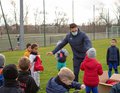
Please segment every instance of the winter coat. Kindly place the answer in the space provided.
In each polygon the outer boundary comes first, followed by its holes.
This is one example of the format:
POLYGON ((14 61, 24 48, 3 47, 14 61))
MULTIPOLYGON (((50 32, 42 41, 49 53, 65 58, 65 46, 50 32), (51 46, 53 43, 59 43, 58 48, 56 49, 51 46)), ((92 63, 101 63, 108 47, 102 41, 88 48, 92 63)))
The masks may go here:
POLYGON ((31 52, 26 49, 24 55, 25 56, 29 58, 30 53, 31 52))
POLYGON ((34 79, 38 87, 40 86, 40 75, 39 71, 34 71, 34 69, 35 59, 38 54, 33 52, 32 51, 29 57, 31 65, 30 72, 31 70, 31 75, 34 79))
POLYGON ((28 71, 19 71, 18 82, 19 80, 20 86, 24 91, 26 93, 38 93, 36 92, 40 89, 39 88, 36 84, 34 80, 30 75, 28 71))
POLYGON ((0 93, 24 93, 20 87, 19 86, 18 82, 15 80, 6 80, 5 79, 4 84, 1 88, 0 86, 0 93))
POLYGON ((81 64, 80 68, 83 72, 84 70, 84 76, 83 81, 86 86, 88 86, 93 87, 98 86, 99 82, 99 78, 98 75, 102 75, 103 72, 101 64, 94 58, 88 58, 88 56, 86 56, 84 60, 81 64))
POLYGON ((69 89, 72 88, 80 89, 81 84, 77 82, 73 81, 71 85, 70 86, 66 85, 60 81, 61 80, 57 77, 55 78, 51 78, 48 82, 46 89, 46 93, 69 93, 69 89))
POLYGON ((117 65, 119 65, 119 60, 120 62, 119 57, 120 57, 119 53, 119 49, 115 46, 112 46, 108 48, 107 53, 107 64, 109 64, 109 62, 116 62, 117 65))
POLYGON ((58 46, 52 51, 54 55, 56 53, 61 49, 67 44, 69 43, 73 52, 73 59, 79 59, 84 58, 87 50, 92 47, 91 41, 90 40, 86 34, 78 29, 78 34, 75 36, 72 35, 70 31, 63 40, 59 45, 60 46, 58 46))

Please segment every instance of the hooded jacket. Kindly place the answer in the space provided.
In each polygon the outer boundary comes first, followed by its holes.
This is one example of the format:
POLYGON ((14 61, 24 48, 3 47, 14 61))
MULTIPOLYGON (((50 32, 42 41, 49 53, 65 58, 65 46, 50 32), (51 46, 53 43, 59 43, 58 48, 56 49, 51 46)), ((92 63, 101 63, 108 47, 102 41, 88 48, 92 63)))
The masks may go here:
POLYGON ((70 31, 63 40, 59 45, 60 46, 58 46, 52 51, 54 55, 56 53, 61 49, 67 44, 69 43, 73 52, 73 59, 80 59, 85 57, 85 54, 88 49, 92 47, 91 41, 90 40, 86 34, 78 29, 78 34, 75 36, 72 35, 70 31))
POLYGON ((83 81, 86 86, 88 86, 93 87, 98 86, 99 82, 99 78, 98 75, 102 75, 103 72, 101 64, 94 58, 88 58, 88 56, 86 56, 84 60, 81 64, 80 68, 83 72, 84 70, 84 76, 83 81))
POLYGON ((36 84, 33 78, 31 77, 29 72, 27 71, 19 71, 18 81, 19 81, 21 89, 22 89, 26 92, 24 93, 37 93, 39 89, 39 88, 36 84))
POLYGON ((46 89, 46 93, 69 93, 69 89, 71 88, 80 89, 81 85, 80 83, 73 81, 71 85, 65 85, 61 80, 60 82, 59 76, 55 78, 51 78, 48 82, 46 89))
POLYGON ((18 82, 15 80, 5 80, 4 84, 1 88, 0 86, 0 93, 24 93, 19 86, 18 82))

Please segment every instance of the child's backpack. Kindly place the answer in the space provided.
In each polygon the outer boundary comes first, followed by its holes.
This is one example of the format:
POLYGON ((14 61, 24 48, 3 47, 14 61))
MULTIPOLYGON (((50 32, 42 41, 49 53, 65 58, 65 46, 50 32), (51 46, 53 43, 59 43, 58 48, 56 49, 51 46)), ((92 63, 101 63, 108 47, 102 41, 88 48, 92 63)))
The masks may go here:
POLYGON ((4 81, 4 78, 2 73, 3 69, 0 68, 0 86, 2 86, 4 81))
POLYGON ((44 69, 43 64, 42 66, 42 61, 39 56, 36 56, 35 60, 34 63, 35 61, 34 66, 34 71, 43 71, 44 69))
POLYGON ((58 61, 61 62, 65 62, 66 61, 66 57, 64 52, 61 50, 60 51, 58 54, 58 61))

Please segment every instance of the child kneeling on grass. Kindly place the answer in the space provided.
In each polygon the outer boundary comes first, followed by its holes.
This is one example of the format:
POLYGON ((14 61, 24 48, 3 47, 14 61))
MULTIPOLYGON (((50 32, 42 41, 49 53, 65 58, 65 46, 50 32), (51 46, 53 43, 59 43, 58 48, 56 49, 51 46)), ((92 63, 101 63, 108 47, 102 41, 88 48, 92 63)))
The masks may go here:
POLYGON ((95 57, 96 57, 96 52, 95 48, 91 48, 87 51, 86 56, 84 60, 81 64, 80 68, 83 72, 84 70, 84 77, 83 81, 86 86, 86 93, 90 93, 92 90, 92 93, 98 93, 98 88, 97 87, 99 83, 99 77, 98 76, 103 74, 103 72, 101 64, 97 61, 95 57))
POLYGON ((64 67, 62 68, 61 69, 56 77, 51 78, 48 82, 46 89, 46 92, 49 93, 68 93, 70 88, 80 89, 84 89, 85 87, 85 86, 83 83, 82 86, 79 82, 73 81, 75 77, 74 73, 68 68, 64 67))

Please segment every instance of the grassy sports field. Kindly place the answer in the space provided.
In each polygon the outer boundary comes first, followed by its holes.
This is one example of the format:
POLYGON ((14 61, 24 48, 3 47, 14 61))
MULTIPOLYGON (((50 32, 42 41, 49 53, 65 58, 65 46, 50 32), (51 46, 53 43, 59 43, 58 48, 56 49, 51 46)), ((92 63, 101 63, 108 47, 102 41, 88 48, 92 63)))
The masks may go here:
MULTIPOLYGON (((43 73, 42 71, 40 75, 40 79, 41 91, 40 89, 39 93, 46 93, 45 90, 47 82, 50 78, 56 76, 58 71, 57 72, 56 65, 56 61, 54 56, 46 56, 46 53, 54 49, 55 46, 50 46, 52 47, 40 47, 39 52, 41 56, 43 63, 45 69, 43 73)), ((101 40, 98 40, 92 41, 93 47, 95 47, 97 51, 97 59, 99 60, 102 65, 104 70, 107 70, 108 69, 106 63, 106 51, 110 44, 110 39, 105 39, 101 40)), ((23 55, 24 51, 14 51, 12 52, 2 52, 6 57, 6 62, 7 60, 6 64, 15 63, 17 66, 18 59, 23 55)), ((68 66, 71 70, 72 68, 72 64, 73 66, 72 59, 72 53, 71 49, 69 45, 68 45, 64 47, 68 50, 69 54, 69 55, 67 59, 67 68, 68 66)), ((80 72, 80 74, 79 79, 82 84, 82 78, 83 72, 80 72)), ((118 42, 117 45, 120 49, 120 38, 117 38, 118 42)), ((81 90, 80 93, 85 93, 85 91, 83 90, 81 90)), ((73 90, 71 90, 70 93, 73 93, 73 90)), ((120 73, 120 70, 119 71, 120 73)))

